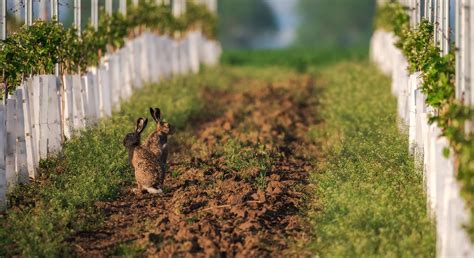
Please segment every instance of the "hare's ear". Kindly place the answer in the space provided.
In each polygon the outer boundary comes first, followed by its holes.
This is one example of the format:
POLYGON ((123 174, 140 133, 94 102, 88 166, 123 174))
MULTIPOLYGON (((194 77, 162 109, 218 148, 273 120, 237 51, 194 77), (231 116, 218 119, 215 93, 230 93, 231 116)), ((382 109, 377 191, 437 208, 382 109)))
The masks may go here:
POLYGON ((140 134, 146 127, 148 120, 148 119, 139 118, 137 121, 137 123, 135 131, 138 134, 140 134))
POLYGON ((152 117, 155 121, 155 122, 159 122, 161 117, 161 112, 159 108, 156 108, 154 109, 150 107, 150 113, 152 117))

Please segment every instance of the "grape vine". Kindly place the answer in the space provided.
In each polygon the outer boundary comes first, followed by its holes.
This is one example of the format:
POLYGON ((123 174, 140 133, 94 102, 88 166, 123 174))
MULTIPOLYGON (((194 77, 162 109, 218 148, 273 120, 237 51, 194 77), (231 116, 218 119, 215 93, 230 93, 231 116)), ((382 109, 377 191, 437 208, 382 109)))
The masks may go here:
POLYGON ((442 131, 442 135, 448 139, 451 148, 443 151, 447 157, 450 153, 450 149, 454 151, 457 162, 457 176, 461 183, 464 197, 471 211, 471 224, 466 226, 472 240, 474 240, 474 136, 473 130, 467 132, 465 124, 474 122, 474 108, 463 103, 463 99, 456 99, 455 94, 455 48, 451 47, 452 51, 445 55, 441 55, 441 49, 434 44, 434 25, 427 20, 423 20, 412 29, 409 24, 409 18, 406 8, 399 3, 391 2, 379 8, 375 23, 377 27, 394 32, 398 39, 396 45, 403 53, 408 61, 408 72, 415 72, 420 71, 422 79, 421 90, 426 96, 426 103, 436 111, 430 118, 430 123, 436 122, 442 131))
POLYGON ((129 5, 126 16, 118 13, 109 16, 102 10, 99 16, 99 23, 97 31, 89 24, 79 35, 75 28, 65 28, 57 20, 47 21, 37 20, 29 27, 24 26, 0 43, 0 81, 7 83, 10 92, 14 90, 26 76, 53 73, 55 64, 59 64, 63 73, 84 73, 87 67, 97 65, 102 53, 113 51, 122 47, 126 40, 134 37, 144 30, 150 30, 162 34, 171 34, 175 32, 185 32, 189 29, 200 28, 207 37, 211 38, 215 37, 217 17, 204 6, 196 4, 188 0, 186 13, 179 17, 173 17, 170 5, 157 5, 155 0, 141 0, 139 5, 135 6, 129 5))

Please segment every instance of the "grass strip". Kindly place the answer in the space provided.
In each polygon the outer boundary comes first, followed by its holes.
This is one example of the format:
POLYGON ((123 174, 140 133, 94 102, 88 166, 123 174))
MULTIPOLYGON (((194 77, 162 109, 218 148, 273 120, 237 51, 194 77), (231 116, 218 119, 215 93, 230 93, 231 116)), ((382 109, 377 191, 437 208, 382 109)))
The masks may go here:
POLYGON ((435 257, 435 225, 428 217, 421 169, 416 169, 412 157, 408 154, 407 136, 399 131, 397 126, 396 101, 390 94, 390 81, 367 62, 343 62, 325 68, 318 72, 318 82, 324 93, 321 100, 321 115, 325 122, 323 130, 311 130, 314 140, 320 142, 327 161, 319 167, 312 179, 317 186, 316 199, 310 218, 314 226, 315 239, 310 245, 310 249, 324 257, 371 257, 375 256, 394 257, 435 257))

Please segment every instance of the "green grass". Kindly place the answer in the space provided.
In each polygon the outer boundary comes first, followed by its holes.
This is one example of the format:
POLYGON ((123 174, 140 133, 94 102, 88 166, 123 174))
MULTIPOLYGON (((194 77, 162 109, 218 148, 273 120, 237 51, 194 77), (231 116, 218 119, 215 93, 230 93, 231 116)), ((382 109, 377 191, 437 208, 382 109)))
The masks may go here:
POLYGON ((235 171, 238 171, 244 179, 251 181, 258 189, 266 189, 266 173, 271 169, 272 165, 276 159, 276 154, 267 149, 264 144, 258 143, 253 144, 249 143, 245 144, 236 140, 230 140, 224 144, 223 155, 226 161, 228 167, 235 171), (252 177, 244 172, 250 169, 254 169, 258 170, 257 176, 252 177))
POLYGON ((315 238, 310 245, 311 250, 323 257, 435 257, 435 231, 433 222, 427 216, 425 197, 422 185, 422 172, 414 167, 413 158, 408 154, 407 136, 399 132, 397 125, 396 110, 396 101, 390 94, 389 79, 381 75, 373 66, 366 62, 344 62, 333 66, 330 66, 317 73, 320 85, 323 89, 320 114, 325 122, 322 130, 309 132, 310 136, 321 143, 326 160, 312 178, 317 189, 315 193, 316 199, 310 218, 313 224, 315 238))
POLYGON ((367 48, 352 48, 328 49, 294 48, 296 49, 261 50, 239 50, 225 51, 221 59, 222 63, 236 66, 261 67, 286 67, 301 73, 306 73, 311 66, 325 66, 349 59, 354 60, 363 60, 368 56, 368 52, 367 48))
POLYGON ((111 254, 114 256, 125 257, 137 257, 141 255, 142 255, 145 250, 143 248, 136 246, 132 244, 122 244, 114 248, 111 254))

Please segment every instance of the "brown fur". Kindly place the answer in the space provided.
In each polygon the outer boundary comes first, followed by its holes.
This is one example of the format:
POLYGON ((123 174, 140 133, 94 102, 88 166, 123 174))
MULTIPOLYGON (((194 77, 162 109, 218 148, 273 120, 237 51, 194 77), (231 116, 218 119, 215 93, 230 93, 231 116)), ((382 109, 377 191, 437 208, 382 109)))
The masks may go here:
POLYGON ((154 158, 151 152, 142 146, 139 146, 134 149, 132 158, 131 163, 135 171, 135 177, 139 190, 143 187, 154 187, 161 188, 161 181, 160 175, 162 174, 160 165, 154 158))
POLYGON ((156 123, 156 130, 148 136, 146 140, 143 145, 152 153, 155 159, 160 165, 162 173, 160 177, 160 182, 162 185, 166 176, 167 167, 168 147, 168 135, 172 135, 173 131, 170 124, 161 120, 160 111, 158 108, 150 108, 150 112, 152 116, 156 123))
POLYGON ((135 177, 139 190, 143 189, 152 188, 160 188, 163 181, 161 177, 163 174, 162 167, 153 154, 144 146, 140 144, 140 136, 143 131, 146 127, 147 121, 140 117, 137 121, 137 125, 135 131, 131 133, 127 134, 123 142, 129 153, 129 159, 130 163, 134 169, 135 173, 135 177))

